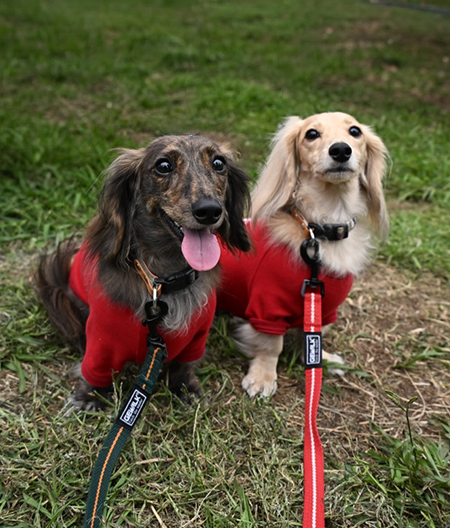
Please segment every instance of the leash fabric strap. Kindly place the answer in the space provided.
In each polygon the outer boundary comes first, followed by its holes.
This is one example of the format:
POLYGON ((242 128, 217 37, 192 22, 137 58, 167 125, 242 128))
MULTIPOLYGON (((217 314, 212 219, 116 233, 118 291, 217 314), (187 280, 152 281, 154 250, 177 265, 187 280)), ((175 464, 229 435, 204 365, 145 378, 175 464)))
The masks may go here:
POLYGON ((304 318, 305 382, 305 418, 304 441, 304 497, 303 528, 325 528, 324 502, 324 468, 323 451, 317 428, 316 420, 321 390, 322 374, 322 293, 319 288, 313 288, 307 287, 305 292, 304 305, 304 318))
POLYGON ((166 347, 161 339, 152 339, 148 336, 147 340, 148 352, 134 387, 131 391, 104 443, 96 462, 92 473, 84 519, 83 528, 100 528, 105 500, 113 469, 123 447, 147 402, 151 394, 164 360, 167 356, 166 347))

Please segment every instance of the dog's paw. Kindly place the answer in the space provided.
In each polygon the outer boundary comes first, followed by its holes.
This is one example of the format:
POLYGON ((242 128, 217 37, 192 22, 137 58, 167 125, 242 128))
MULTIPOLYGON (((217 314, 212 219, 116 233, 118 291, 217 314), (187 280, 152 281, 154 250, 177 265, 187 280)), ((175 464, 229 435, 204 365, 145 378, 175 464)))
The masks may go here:
POLYGON ((277 358, 258 357, 251 361, 249 370, 242 382, 242 387, 251 398, 258 396, 267 398, 273 395, 277 389, 277 381, 276 364, 277 358))
POLYGON ((167 364, 168 376, 168 387, 171 392, 186 404, 191 404, 202 397, 202 392, 199 380, 195 373, 195 363, 178 363, 173 361, 167 364))
POLYGON ((95 388, 84 381, 81 381, 75 392, 69 397, 66 404, 69 410, 76 412, 82 411, 89 412, 97 412, 105 408, 108 402, 112 400, 112 395, 113 391, 111 386, 103 388, 95 388))
POLYGON ((202 391, 197 377, 194 381, 192 378, 188 384, 184 383, 180 385, 169 385, 169 390, 178 398, 184 403, 188 405, 192 405, 199 401, 202 397, 202 391))
POLYGON ((244 378, 242 382, 242 387, 252 399, 257 396, 267 398, 271 396, 276 392, 277 388, 277 381, 270 379, 264 379, 264 380, 255 378, 248 373, 244 378))
POLYGON ((90 399, 77 397, 76 392, 68 398, 66 406, 72 412, 82 412, 80 411, 88 412, 97 412, 101 410, 104 406, 97 398, 90 399))
MULTIPOLYGON (((323 357, 327 362, 336 364, 340 364, 344 365, 344 361, 340 355, 336 354, 328 353, 324 351, 323 353, 323 357)), ((328 372, 332 375, 337 376, 341 376, 341 377, 345 375, 345 371, 341 369, 334 367, 329 367, 328 372)))

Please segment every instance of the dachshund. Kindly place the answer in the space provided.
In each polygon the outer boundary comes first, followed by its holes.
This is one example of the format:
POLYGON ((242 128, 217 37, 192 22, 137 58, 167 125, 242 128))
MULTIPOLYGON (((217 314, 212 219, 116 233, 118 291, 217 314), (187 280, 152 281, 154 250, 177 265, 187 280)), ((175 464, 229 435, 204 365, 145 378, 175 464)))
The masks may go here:
POLYGON ((158 328, 167 345, 169 388, 176 394, 199 393, 200 388, 193 364, 203 355, 207 336, 215 313, 216 299, 215 289, 219 279, 219 258, 222 247, 230 251, 248 251, 250 247, 248 234, 242 219, 250 201, 247 174, 235 161, 230 149, 202 136, 161 136, 144 149, 119 149, 119 155, 106 171, 106 177, 99 199, 98 211, 87 227, 85 236, 80 245, 73 237, 59 245, 53 253, 41 257, 36 273, 37 291, 54 327, 68 344, 82 353, 84 359, 73 371, 82 379, 69 400, 76 410, 98 410, 106 398, 111 397, 113 375, 121 371, 129 360, 141 364, 146 356, 146 332, 140 323, 145 317, 145 305, 152 298, 135 267, 136 258, 141 260, 153 275, 169 283, 180 279, 181 289, 163 291, 160 299, 168 305, 168 312, 158 328))
MULTIPOLYGON (((350 291, 354 277, 359 275, 367 265, 373 250, 373 237, 382 239, 387 236, 389 225, 382 185, 389 157, 384 143, 369 127, 361 124, 352 116, 338 111, 314 115, 304 119, 292 116, 286 119, 274 137, 270 154, 252 193, 251 220, 248 224, 254 250, 247 254, 234 254, 224 250, 221 259, 223 277, 218 292, 218 306, 236 317, 235 340, 240 351, 251 358, 249 370, 241 385, 251 397, 258 395, 268 397, 277 390, 277 360, 283 348, 283 337, 289 328, 303 328, 303 300, 301 294, 303 281, 310 276, 310 270, 301 257, 300 246, 304 240, 312 235, 319 240, 320 277, 325 283, 325 296, 322 303, 322 325, 328 325, 336 321, 338 307, 345 299, 350 291)), ((340 364, 344 361, 336 354, 324 354, 324 358, 340 364)), ((341 368, 335 373, 344 374, 341 368)))

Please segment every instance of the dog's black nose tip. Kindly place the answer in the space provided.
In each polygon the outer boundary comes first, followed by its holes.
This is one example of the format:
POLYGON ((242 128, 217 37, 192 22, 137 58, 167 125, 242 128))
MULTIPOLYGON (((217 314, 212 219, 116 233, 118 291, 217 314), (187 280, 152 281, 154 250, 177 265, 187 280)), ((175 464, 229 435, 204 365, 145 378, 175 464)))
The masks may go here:
POLYGON ((352 149, 349 144, 342 142, 334 143, 329 149, 329 155, 336 161, 341 163, 345 162, 349 160, 352 154, 352 149))
POLYGON ((219 221, 223 211, 221 204, 217 200, 204 198, 197 201, 192 205, 192 209, 193 215, 198 222, 203 225, 210 225, 214 224, 219 221))

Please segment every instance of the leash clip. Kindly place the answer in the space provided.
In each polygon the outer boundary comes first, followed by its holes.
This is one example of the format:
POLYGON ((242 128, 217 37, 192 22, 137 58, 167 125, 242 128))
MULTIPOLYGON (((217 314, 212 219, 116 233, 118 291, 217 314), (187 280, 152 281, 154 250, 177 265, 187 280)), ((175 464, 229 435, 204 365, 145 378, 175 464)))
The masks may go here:
POLYGON ((168 311, 168 304, 156 298, 148 302, 145 304, 146 318, 142 320, 142 325, 148 327, 150 339, 154 340, 156 339, 160 339, 159 335, 156 330, 156 328, 160 321, 167 315, 168 311))
POLYGON ((301 245, 300 249, 301 255, 303 259, 308 265, 312 267, 321 265, 320 264, 319 247, 319 243, 318 239, 314 237, 314 234, 312 234, 311 238, 304 240, 301 245))
POLYGON ((306 290, 308 287, 313 289, 318 288, 320 288, 321 297, 324 297, 325 293, 325 290, 323 281, 316 279, 305 279, 303 283, 301 293, 302 297, 305 297, 306 293, 306 290))
POLYGON ((158 305, 157 300, 161 293, 161 284, 156 285, 155 281, 153 284, 153 291, 152 298, 153 310, 156 310, 158 305))
POLYGON ((310 266, 311 270, 311 274, 310 279, 305 279, 302 286, 301 295, 305 297, 307 287, 308 288, 320 288, 321 297, 324 297, 325 293, 324 282, 318 279, 319 269, 321 263, 319 253, 319 243, 318 239, 312 236, 310 239, 306 239, 302 242, 300 250, 302 257, 306 264, 310 266), (312 249, 312 255, 310 254, 312 249))

